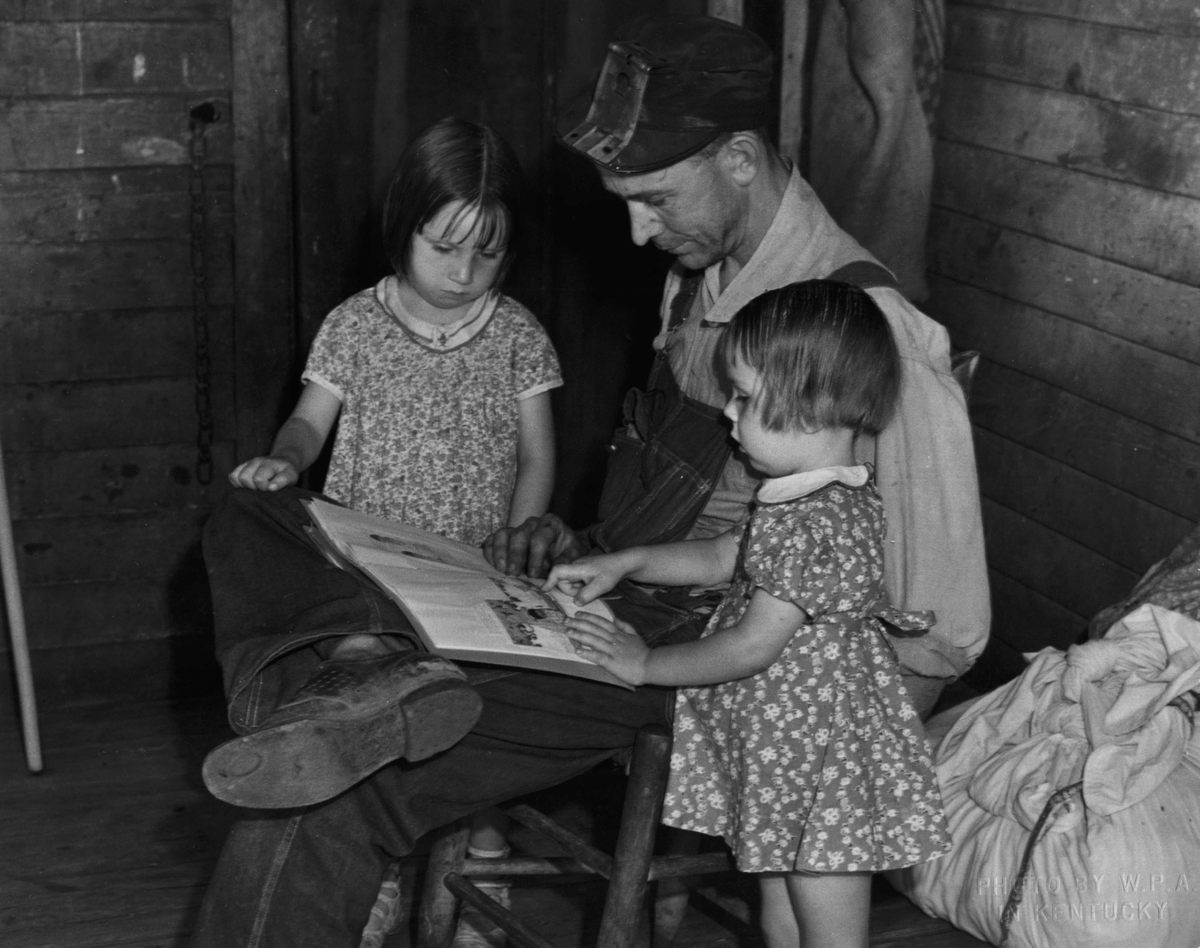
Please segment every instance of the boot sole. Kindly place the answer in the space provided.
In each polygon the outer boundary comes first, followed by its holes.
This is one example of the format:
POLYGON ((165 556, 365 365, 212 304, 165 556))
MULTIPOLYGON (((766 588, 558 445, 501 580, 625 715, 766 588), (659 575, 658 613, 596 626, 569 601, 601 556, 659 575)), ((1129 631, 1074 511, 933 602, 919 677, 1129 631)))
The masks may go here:
POLYGON ((215 797, 237 806, 258 809, 291 808, 321 803, 338 795, 397 758, 420 761, 453 746, 467 734, 477 721, 483 705, 478 693, 462 682, 452 680, 429 684, 368 715, 345 719, 329 718, 298 720, 236 738, 215 748, 206 758, 201 772, 206 786, 215 797))

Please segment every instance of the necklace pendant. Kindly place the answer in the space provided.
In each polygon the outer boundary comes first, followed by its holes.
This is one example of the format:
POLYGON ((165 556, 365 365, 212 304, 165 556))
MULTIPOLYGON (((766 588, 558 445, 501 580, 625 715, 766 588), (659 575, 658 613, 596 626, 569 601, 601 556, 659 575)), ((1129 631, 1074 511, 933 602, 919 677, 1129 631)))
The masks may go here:
POLYGON ((445 347, 447 343, 447 336, 444 331, 439 333, 437 337, 437 341, 439 346, 445 347))

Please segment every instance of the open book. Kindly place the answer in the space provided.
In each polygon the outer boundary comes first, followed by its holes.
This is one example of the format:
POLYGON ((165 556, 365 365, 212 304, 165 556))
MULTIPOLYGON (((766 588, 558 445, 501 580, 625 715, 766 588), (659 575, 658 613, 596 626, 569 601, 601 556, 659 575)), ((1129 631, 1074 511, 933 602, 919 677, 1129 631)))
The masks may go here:
POLYGON ((549 671, 630 687, 599 666, 577 655, 565 632, 566 619, 581 609, 612 619, 608 606, 598 600, 581 608, 559 590, 542 590, 540 581, 505 575, 489 565, 478 548, 408 525, 313 499, 304 501, 313 525, 312 538, 337 566, 363 574, 403 609, 430 652, 452 659, 549 671))

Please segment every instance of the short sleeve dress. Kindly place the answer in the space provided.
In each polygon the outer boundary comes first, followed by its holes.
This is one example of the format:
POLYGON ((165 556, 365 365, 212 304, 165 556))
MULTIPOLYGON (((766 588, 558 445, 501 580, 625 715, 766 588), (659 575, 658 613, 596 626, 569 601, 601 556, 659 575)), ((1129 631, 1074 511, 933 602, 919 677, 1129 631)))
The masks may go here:
POLYGON ((443 341, 422 336, 400 310, 388 278, 344 301, 326 317, 311 348, 302 379, 329 389, 343 402, 323 492, 352 508, 406 522, 469 543, 479 543, 506 522, 517 469, 518 401, 562 385, 558 360, 548 336, 532 314, 517 301, 493 292, 443 341))
POLYGON ((922 725, 904 689, 888 633, 919 634, 932 623, 929 613, 901 613, 887 606, 883 584, 883 507, 866 466, 807 472, 764 482, 745 532, 734 582, 704 634, 738 623, 756 589, 797 605, 811 620, 799 628, 774 664, 755 676, 714 686, 680 689, 677 695, 671 773, 662 819, 670 825, 726 838, 741 871, 876 871, 914 865, 942 854, 950 847, 941 800, 922 725))

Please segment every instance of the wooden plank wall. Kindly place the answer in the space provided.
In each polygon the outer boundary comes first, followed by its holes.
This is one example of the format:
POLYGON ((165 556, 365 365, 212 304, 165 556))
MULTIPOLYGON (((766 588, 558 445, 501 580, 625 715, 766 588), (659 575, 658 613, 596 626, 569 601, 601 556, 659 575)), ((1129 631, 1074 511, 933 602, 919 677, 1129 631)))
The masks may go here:
MULTIPOLYGON (((206 608, 195 543, 213 489, 198 483, 189 110, 210 101, 223 117, 206 132, 204 253, 216 477, 277 422, 271 398, 293 379, 289 253, 289 115, 282 49, 288 29, 314 57, 355 55, 354 43, 314 36, 316 0, 289 8, 279 0, 83 0, 0 0, 0 419, 31 638, 38 650, 177 640, 205 629, 206 608), (270 63, 249 40, 269 33, 270 63), (265 27, 231 31, 238 17, 265 27), (233 135, 232 106, 245 118, 233 135)), ((1073 641, 1093 613, 1122 595, 1200 517, 1200 329, 1200 13, 1181 0, 1089 4, 1079 0, 951 1, 931 245, 931 313, 948 324, 957 344, 984 352, 973 400, 997 620, 994 646, 980 672, 1010 673, 1023 650, 1073 641)), ((489 74, 471 74, 477 88, 500 89, 494 70, 529 77, 528 94, 481 116, 508 126, 537 183, 553 196, 541 234, 552 233, 554 266, 527 256, 518 281, 559 342, 571 387, 558 401, 564 446, 559 509, 582 521, 602 469, 601 447, 640 351, 661 263, 629 246, 622 210, 599 191, 588 169, 560 161, 535 114, 547 101, 535 84, 552 71, 533 49, 506 42, 489 74), (610 267, 593 266, 600 246, 610 267)), ((376 104, 375 145, 465 101, 429 62, 376 104)), ((581 2, 561 17, 562 97, 576 94, 597 34, 634 3, 597 7, 581 2)), ((348 276, 323 272, 314 256, 295 303, 303 319, 321 312, 348 276)), ((310 71, 297 138, 319 137, 330 121, 310 71)), ((298 212, 330 246, 348 220, 302 203, 298 212)), ((337 151, 303 152, 300 177, 340 168, 337 151)), ((418 2, 390 21, 417 32, 418 2)), ((494 14, 513 31, 522 28, 517 5, 494 14)), ((361 71, 342 65, 338 82, 361 71)))
POLYGON ((198 355, 208 360, 215 479, 228 469, 234 450, 231 199, 233 184, 229 5, 221 0, 105 0, 21 2, 0 3, 0 301, 0 423, 30 638, 35 650, 70 646, 73 655, 112 641, 146 641, 206 627, 207 596, 196 567, 197 528, 207 508, 208 489, 198 481, 198 355), (210 102, 220 117, 206 132, 202 181, 192 177, 190 111, 210 102), (203 261, 201 279, 210 307, 197 333, 194 259, 203 261), (193 246, 193 223, 202 207, 205 219, 193 246))
POLYGON ((936 153, 935 205, 930 234, 931 298, 926 308, 949 327, 955 344, 983 352, 973 403, 995 611, 993 643, 977 675, 1007 677, 1021 666, 1020 652, 1074 641, 1095 612, 1118 599, 1200 519, 1200 10, 1185 0, 1125 0, 1116 4, 1073 0, 952 0, 947 11, 947 63, 936 153))

